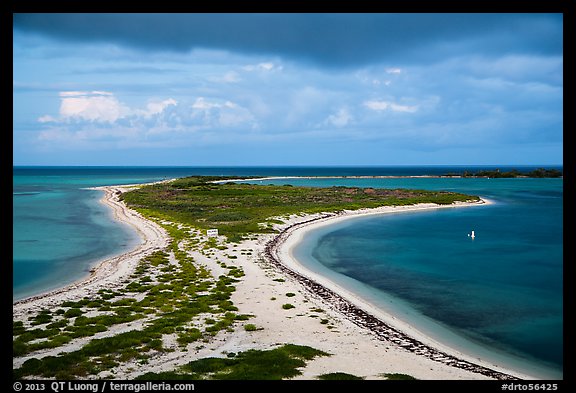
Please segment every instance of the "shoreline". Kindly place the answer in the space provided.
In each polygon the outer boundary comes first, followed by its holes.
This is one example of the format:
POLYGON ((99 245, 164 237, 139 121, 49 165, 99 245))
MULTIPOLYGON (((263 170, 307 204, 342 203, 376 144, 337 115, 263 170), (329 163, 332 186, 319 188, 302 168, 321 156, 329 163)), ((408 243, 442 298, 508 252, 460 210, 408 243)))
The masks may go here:
MULTIPOLYGON (((288 343, 299 343, 304 340, 307 345, 337 352, 336 359, 319 362, 317 367, 324 367, 336 371, 343 369, 342 360, 353 361, 345 348, 356 350, 355 356, 372 363, 383 356, 391 362, 395 359, 402 359, 401 363, 394 364, 427 379, 436 379, 441 375, 456 379, 483 378, 504 380, 533 379, 532 377, 468 360, 460 354, 455 355, 422 342, 419 337, 413 338, 410 334, 387 323, 386 319, 371 310, 369 304, 364 307, 359 299, 350 300, 348 291, 331 289, 328 279, 320 277, 309 278, 293 266, 285 266, 288 257, 281 251, 297 240, 294 232, 313 229, 318 225, 330 225, 337 219, 346 219, 358 216, 394 212, 483 205, 491 202, 486 199, 479 202, 445 205, 427 204, 381 208, 300 216, 286 220, 280 227, 280 234, 259 236, 257 241, 242 242, 240 247, 255 247, 255 255, 265 255, 270 263, 276 267, 280 274, 292 283, 293 290, 304 294, 304 298, 332 310, 331 315, 338 320, 343 336, 332 337, 335 333, 330 331, 311 318, 300 321, 293 320, 294 316, 285 312, 275 313, 267 306, 274 304, 273 299, 265 300, 261 295, 254 298, 254 291, 262 292, 267 286, 272 290, 289 290, 268 276, 256 258, 239 256, 236 263, 246 271, 247 275, 237 289, 235 303, 242 309, 253 307, 251 311, 265 327, 266 336, 253 341, 257 336, 240 330, 225 337, 224 343, 214 342, 203 351, 189 354, 179 351, 173 354, 174 359, 161 361, 156 365, 150 365, 150 370, 159 369, 201 356, 213 356, 214 351, 237 351, 270 345, 284 341, 288 343), (293 324, 308 329, 314 334, 303 339, 300 329, 286 329, 293 324), (379 345, 390 343, 392 348, 378 349, 379 345), (346 339, 348 347, 338 347, 346 339), (354 348, 358 343, 363 349, 354 348), (346 325, 354 326, 350 330, 346 325)), ((59 289, 13 302, 13 318, 24 318, 26 314, 54 307, 67 300, 76 300, 95 294, 102 288, 109 289, 121 285, 122 280, 133 272, 141 258, 155 250, 166 247, 170 239, 164 229, 128 207, 118 199, 121 193, 142 185, 107 186, 92 188, 104 191, 104 195, 100 201, 111 208, 113 218, 131 225, 143 240, 134 250, 99 262, 89 276, 59 289)), ((234 252, 228 243, 226 250, 219 252, 223 255, 234 252)), ((137 375, 130 371, 125 371, 124 379, 137 375)), ((214 263, 207 259, 202 264, 214 263)), ((297 309, 305 305, 296 303, 297 309)))
POLYGON ((402 212, 410 212, 422 210, 478 206, 492 204, 490 200, 484 198, 477 202, 467 202, 448 205, 424 204, 395 207, 385 207, 337 213, 327 213, 313 218, 305 217, 302 221, 291 223, 265 245, 265 255, 267 260, 277 268, 298 282, 310 292, 332 306, 338 312, 355 324, 370 331, 381 340, 390 342, 413 353, 447 365, 501 380, 538 379, 520 372, 495 365, 457 350, 438 342, 387 312, 382 310, 325 277, 306 268, 292 255, 292 250, 309 231, 325 226, 353 218, 402 212))
POLYGON ((134 270, 141 258, 155 250, 163 248, 168 244, 168 236, 165 230, 153 222, 146 219, 120 201, 119 197, 122 193, 145 184, 137 184, 133 185, 126 185, 91 187, 90 189, 105 192, 99 202, 111 208, 111 215, 112 219, 128 225, 135 231, 140 239, 140 243, 133 249, 127 252, 107 258, 98 262, 90 270, 88 275, 62 287, 52 290, 13 301, 13 317, 44 308, 48 308, 63 301, 85 297, 95 293, 101 289, 108 288, 119 282, 134 270))

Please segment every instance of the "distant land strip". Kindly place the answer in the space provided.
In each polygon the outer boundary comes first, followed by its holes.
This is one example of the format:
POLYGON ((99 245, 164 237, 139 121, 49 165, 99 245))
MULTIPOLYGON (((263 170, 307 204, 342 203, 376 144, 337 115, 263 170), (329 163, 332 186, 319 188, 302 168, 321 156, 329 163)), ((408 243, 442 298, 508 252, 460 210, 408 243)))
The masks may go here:
POLYGON ((259 181, 270 180, 293 179, 383 179, 406 178, 563 178, 563 171, 556 169, 551 169, 539 168, 535 170, 524 172, 515 169, 508 171, 500 171, 499 169, 489 170, 483 170, 475 172, 465 171, 461 173, 456 172, 452 172, 444 174, 426 175, 352 175, 330 176, 285 176, 249 177, 241 178, 235 177, 223 180, 216 180, 211 182, 216 183, 237 182, 246 181, 259 181))

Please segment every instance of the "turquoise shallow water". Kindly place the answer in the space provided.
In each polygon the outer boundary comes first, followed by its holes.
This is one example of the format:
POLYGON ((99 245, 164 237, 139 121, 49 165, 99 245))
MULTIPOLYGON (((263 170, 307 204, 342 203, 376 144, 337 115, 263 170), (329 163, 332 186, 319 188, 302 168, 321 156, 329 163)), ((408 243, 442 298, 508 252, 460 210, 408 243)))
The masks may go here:
POLYGON ((313 174, 316 169, 271 168, 167 167, 13 167, 13 174, 13 300, 39 294, 71 283, 88 275, 90 270, 98 261, 128 251, 140 241, 131 229, 111 219, 110 210, 98 202, 102 195, 99 191, 85 190, 89 187, 106 185, 143 183, 193 175, 235 175, 239 176, 262 175, 296 174, 300 173, 313 174))
MULTIPOLYGON (((311 179, 267 180, 263 183, 317 186, 345 185, 367 187, 444 189, 480 195, 496 201, 490 206, 403 214, 359 219, 328 227, 309 236, 297 250, 300 259, 312 268, 342 280, 350 287, 386 307, 391 308, 444 337, 446 329, 491 351, 506 355, 513 354, 523 362, 533 366, 545 376, 559 378, 563 364, 562 296, 563 284, 563 179, 478 179, 394 178, 390 179, 311 179), (476 237, 473 241, 466 234, 475 229, 476 237)), ((98 203, 102 193, 84 189, 92 186, 146 182, 190 175, 282 176, 347 175, 406 175, 439 174, 470 168, 435 167, 348 168, 13 168, 13 298, 18 299, 65 285, 84 276, 97 261, 131 249, 139 240, 131 230, 111 220, 109 209, 98 203)))

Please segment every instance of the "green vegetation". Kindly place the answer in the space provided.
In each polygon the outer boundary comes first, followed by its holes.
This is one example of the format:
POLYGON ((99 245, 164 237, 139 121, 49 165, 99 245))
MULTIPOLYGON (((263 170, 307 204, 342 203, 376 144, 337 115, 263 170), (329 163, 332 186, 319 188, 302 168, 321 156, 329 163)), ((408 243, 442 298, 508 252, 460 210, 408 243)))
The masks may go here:
POLYGON ((387 373, 382 375, 389 380, 417 380, 414 377, 406 374, 398 373, 387 373))
POLYGON ((256 325, 252 324, 246 324, 244 327, 245 330, 248 331, 254 331, 261 330, 261 328, 258 328, 256 325))
POLYGON ((122 195, 123 200, 131 207, 148 216, 179 222, 204 230, 212 228, 219 229, 219 233, 228 237, 229 241, 238 241, 248 234, 275 231, 268 225, 258 225, 273 217, 286 216, 293 214, 348 210, 389 205, 407 205, 425 202, 448 204, 458 201, 478 200, 478 197, 449 192, 400 189, 367 189, 348 187, 315 188, 303 187, 268 186, 230 183, 222 184, 209 183, 210 181, 225 179, 212 177, 188 177, 171 182, 142 187, 122 195))
POLYGON ((295 306, 291 304, 287 303, 285 304, 284 305, 283 303, 282 308, 286 310, 290 309, 295 308, 295 306))
POLYGON ((14 370, 14 378, 19 379, 28 376, 38 376, 46 378, 69 379, 79 378, 110 370, 122 363, 133 359, 145 363, 154 353, 165 351, 162 338, 165 334, 176 334, 178 344, 184 348, 190 343, 208 338, 223 330, 231 330, 237 321, 247 320, 250 316, 236 313, 237 309, 230 300, 236 278, 244 275, 240 268, 229 266, 228 274, 214 279, 203 267, 197 266, 189 256, 175 247, 174 254, 178 263, 178 269, 169 263, 167 251, 158 251, 141 260, 132 278, 124 288, 116 291, 102 290, 96 299, 85 298, 75 302, 63 302, 60 306, 62 311, 53 316, 44 310, 31 319, 31 326, 39 326, 33 329, 27 328, 22 321, 14 321, 13 326, 13 356, 21 356, 42 349, 59 347, 77 338, 93 336, 112 327, 147 318, 147 323, 141 328, 103 338, 94 338, 78 350, 40 359, 32 358, 23 363, 22 367, 14 370), (210 315, 205 322, 195 326, 192 320, 202 315, 210 315), (98 311, 97 315, 86 316, 89 310, 98 311), (135 294, 141 294, 141 300, 136 300, 135 294), (144 287, 141 283, 151 283, 144 287))
POLYGON ((444 175, 447 176, 478 177, 499 178, 515 178, 519 177, 538 178, 558 178, 563 176, 562 171, 555 169, 551 169, 539 168, 533 171, 523 172, 516 169, 509 171, 502 172, 500 169, 488 170, 483 170, 473 173, 466 171, 461 174, 455 173, 451 173, 444 175))
POLYGON ((25 332, 26 328, 25 330, 24 323, 21 321, 13 321, 13 335, 16 336, 21 334, 25 332))
POLYGON ((319 356, 329 356, 329 354, 310 347, 287 344, 281 347, 267 351, 255 350, 249 350, 238 354, 232 358, 206 358, 193 361, 172 372, 164 373, 147 373, 135 379, 141 380, 172 379, 204 379, 227 380, 278 380, 292 378, 301 374, 300 368, 305 366, 307 361, 319 356))
POLYGON ((68 318, 81 316, 83 312, 78 308, 72 308, 65 312, 64 316, 68 318))
POLYGON ((365 378, 342 372, 336 372, 334 373, 329 373, 318 376, 318 379, 323 380, 362 380, 365 378))
POLYGON ((41 310, 36 316, 32 318, 32 322, 31 325, 39 325, 43 324, 48 323, 52 320, 52 316, 49 310, 41 310))

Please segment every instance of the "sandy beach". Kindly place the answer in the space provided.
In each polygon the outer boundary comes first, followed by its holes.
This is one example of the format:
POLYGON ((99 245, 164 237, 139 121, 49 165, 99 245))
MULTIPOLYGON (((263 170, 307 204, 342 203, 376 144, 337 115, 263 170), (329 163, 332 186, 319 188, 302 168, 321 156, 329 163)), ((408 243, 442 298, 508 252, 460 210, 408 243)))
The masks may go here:
MULTIPOLYGON (((208 357, 224 357, 227 353, 244 351, 250 349, 271 349, 283 343, 307 345, 332 355, 311 360, 296 379, 313 379, 321 373, 342 372, 361 376, 367 379, 385 379, 385 373, 404 373, 419 379, 453 380, 484 379, 531 379, 531 377, 500 368, 445 347, 326 279, 307 270, 292 256, 291 249, 310 230, 361 215, 482 205, 490 201, 483 200, 479 203, 463 203, 447 206, 430 204, 401 207, 388 207, 331 214, 301 215, 283 219, 285 224, 277 224, 278 234, 263 234, 235 245, 228 243, 221 237, 217 240, 222 247, 209 256, 198 250, 189 250, 188 254, 198 263, 206 267, 217 277, 221 269, 219 261, 226 257, 235 256, 233 264, 243 269, 245 275, 236 285, 232 300, 241 313, 254 315, 248 322, 257 326, 259 330, 247 331, 240 326, 232 332, 221 331, 202 347, 189 346, 184 352, 168 338, 164 339, 164 347, 175 350, 160 352, 151 359, 145 367, 130 362, 115 369, 114 379, 131 379, 148 371, 155 372, 167 371, 192 360, 208 357), (293 309, 282 309, 284 303, 293 304, 293 309)), ((165 230, 125 206, 117 196, 128 190, 128 186, 101 187, 104 192, 103 202, 110 206, 116 219, 132 225, 142 238, 142 243, 133 251, 101 262, 87 278, 64 288, 17 302, 13 304, 14 319, 25 321, 29 314, 45 308, 51 309, 65 301, 92 297, 101 289, 119 288, 125 278, 132 273, 141 258, 156 250, 165 248, 170 239, 165 230)), ((38 358, 76 350, 90 339, 83 338, 57 348, 44 350, 13 359, 13 368, 20 367, 25 360, 34 357, 38 358)), ((94 337, 105 337, 119 332, 141 328, 145 321, 115 327, 94 337)), ((204 241, 208 238, 198 231, 194 236, 204 241)), ((111 377, 105 374, 96 377, 111 377)))
POLYGON ((13 311, 14 319, 20 319, 26 314, 46 308, 50 309, 64 301, 80 299, 84 297, 91 297, 101 289, 108 289, 117 287, 122 279, 131 274, 141 259, 155 250, 165 248, 169 239, 165 230, 155 223, 145 219, 137 212, 126 207, 124 203, 119 200, 119 196, 135 186, 127 186, 109 186, 92 188, 97 190, 101 190, 104 194, 100 201, 110 208, 114 219, 129 225, 136 231, 141 239, 140 244, 134 249, 126 253, 109 258, 99 263, 92 269, 87 277, 64 287, 55 290, 16 301, 13 305, 13 311))

